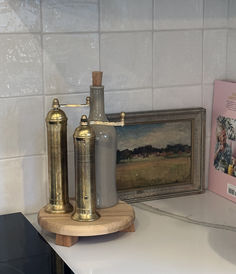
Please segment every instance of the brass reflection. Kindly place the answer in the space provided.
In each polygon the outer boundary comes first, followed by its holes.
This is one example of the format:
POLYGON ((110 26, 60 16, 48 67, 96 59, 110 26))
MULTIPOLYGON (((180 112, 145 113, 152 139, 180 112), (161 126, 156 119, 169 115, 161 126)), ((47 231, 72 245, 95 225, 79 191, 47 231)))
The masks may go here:
POLYGON ((49 204, 45 207, 46 212, 51 213, 64 213, 71 212, 73 209, 72 205, 69 203, 68 190, 68 177, 67 154, 67 118, 65 114, 59 107, 59 103, 58 99, 53 99, 52 109, 48 113, 46 118, 47 132, 48 156, 48 168, 49 190, 49 204))
POLYGON ((96 194, 95 171, 95 132, 88 124, 87 116, 83 115, 81 118, 81 122, 79 127, 75 130, 74 137, 75 168, 75 174, 76 196, 76 203, 75 210, 72 216, 72 219, 78 221, 93 221, 99 218, 99 216, 95 209, 96 209, 96 194))

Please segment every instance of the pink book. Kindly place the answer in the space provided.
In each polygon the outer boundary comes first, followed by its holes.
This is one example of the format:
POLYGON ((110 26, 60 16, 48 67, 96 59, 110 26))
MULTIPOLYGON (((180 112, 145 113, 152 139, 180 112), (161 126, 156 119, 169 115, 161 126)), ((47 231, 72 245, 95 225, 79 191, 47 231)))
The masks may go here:
POLYGON ((212 115, 211 147, 210 152, 209 175, 209 182, 208 189, 236 203, 236 83, 216 80, 214 86, 214 95, 212 115))

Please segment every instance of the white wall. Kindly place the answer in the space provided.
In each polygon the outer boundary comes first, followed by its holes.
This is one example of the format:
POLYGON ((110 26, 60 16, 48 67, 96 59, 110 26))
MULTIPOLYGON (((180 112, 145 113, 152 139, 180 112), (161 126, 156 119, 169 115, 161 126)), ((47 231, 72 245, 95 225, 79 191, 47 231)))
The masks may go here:
MULTIPOLYGON (((228 0, 72 0, 1 0, 0 5, 0 213, 19 211, 35 212, 46 203, 47 183, 47 174, 45 126, 44 119, 49 109, 53 97, 57 97, 64 103, 80 103, 85 101, 91 81, 91 71, 101 69, 104 73, 104 83, 106 90, 106 113, 125 111, 136 111, 203 106, 207 108, 207 146, 206 155, 208 155, 210 130, 210 114, 212 102, 213 79, 226 79, 226 59, 230 68, 236 65, 226 58, 228 46, 231 55, 236 59, 236 53, 231 45, 231 40, 236 41, 236 31, 229 30, 229 42, 227 47, 228 16, 228 0)), ((72 136, 83 110, 66 110, 69 121, 68 129, 69 151, 70 193, 73 193, 73 159, 72 136)), ((235 68, 232 77, 236 80, 235 68)), ((235 27, 236 23, 230 20, 235 27)))

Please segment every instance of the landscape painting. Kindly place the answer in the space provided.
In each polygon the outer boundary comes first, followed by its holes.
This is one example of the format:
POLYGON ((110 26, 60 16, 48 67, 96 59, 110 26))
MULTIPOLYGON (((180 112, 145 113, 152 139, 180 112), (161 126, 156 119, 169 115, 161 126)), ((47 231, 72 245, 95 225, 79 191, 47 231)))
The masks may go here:
POLYGON ((169 184, 185 184, 191 182, 191 168, 192 146, 191 142, 192 138, 192 124, 190 120, 181 121, 165 122, 146 124, 127 125, 123 127, 117 127, 117 137, 118 141, 117 154, 117 172, 116 174, 118 190, 122 190, 164 185, 169 184))

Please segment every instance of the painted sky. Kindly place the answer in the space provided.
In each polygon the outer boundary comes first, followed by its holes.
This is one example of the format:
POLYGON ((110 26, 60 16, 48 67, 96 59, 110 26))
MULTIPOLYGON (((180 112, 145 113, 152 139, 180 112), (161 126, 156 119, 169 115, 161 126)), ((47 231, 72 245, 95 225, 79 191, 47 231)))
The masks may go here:
POLYGON ((130 149, 134 149, 134 148, 146 145, 151 145, 157 148, 165 148, 168 144, 171 145, 179 144, 186 145, 191 145, 191 121, 180 121, 178 122, 170 122, 166 123, 154 124, 132 125, 123 127, 117 127, 118 147, 119 150, 130 149))

